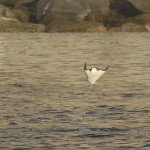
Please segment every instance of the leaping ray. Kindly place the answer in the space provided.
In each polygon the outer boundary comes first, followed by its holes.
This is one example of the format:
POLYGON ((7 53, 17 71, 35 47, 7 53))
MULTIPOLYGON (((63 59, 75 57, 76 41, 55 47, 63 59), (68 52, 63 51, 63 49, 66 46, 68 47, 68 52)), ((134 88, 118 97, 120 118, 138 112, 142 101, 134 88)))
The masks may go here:
POLYGON ((92 85, 95 84, 98 79, 108 70, 109 66, 109 65, 103 70, 101 70, 97 68, 93 68, 87 69, 86 62, 84 66, 84 71, 88 79, 88 80, 92 85))

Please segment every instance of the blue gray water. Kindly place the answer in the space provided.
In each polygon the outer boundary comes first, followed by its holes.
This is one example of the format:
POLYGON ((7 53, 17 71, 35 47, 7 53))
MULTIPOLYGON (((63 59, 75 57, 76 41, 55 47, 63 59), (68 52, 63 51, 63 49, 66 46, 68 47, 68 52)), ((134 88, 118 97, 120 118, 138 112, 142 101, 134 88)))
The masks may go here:
POLYGON ((22 150, 41 149, 45 150, 49 149, 56 150, 124 150, 130 149, 135 150, 150 150, 150 33, 60 33, 53 33, 49 34, 39 33, 5 33, 0 35, 0 149, 5 150, 22 150), (85 94, 90 85, 83 71, 83 66, 86 61, 89 67, 94 67, 105 68, 109 63, 110 67, 108 71, 92 88, 90 93, 86 98, 85 94))

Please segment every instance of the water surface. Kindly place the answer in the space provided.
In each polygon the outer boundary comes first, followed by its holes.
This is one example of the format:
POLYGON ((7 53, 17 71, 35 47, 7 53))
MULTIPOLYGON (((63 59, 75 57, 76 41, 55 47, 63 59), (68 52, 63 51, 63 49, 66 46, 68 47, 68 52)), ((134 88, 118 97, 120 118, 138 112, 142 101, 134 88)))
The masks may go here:
POLYGON ((12 33, 14 34, 5 33, 0 35, 0 149, 12 149, 16 150, 25 149, 29 150, 36 149, 68 150, 73 149, 82 150, 86 149, 91 150, 125 150, 129 149, 138 150, 148 150, 150 147, 150 91, 150 34, 148 33, 81 33, 56 33, 52 34, 36 33, 12 33), (109 63, 110 67, 107 73, 94 85, 90 94, 86 97, 86 91, 90 86, 83 71, 83 66, 86 61, 89 67, 98 67, 104 69, 109 63))

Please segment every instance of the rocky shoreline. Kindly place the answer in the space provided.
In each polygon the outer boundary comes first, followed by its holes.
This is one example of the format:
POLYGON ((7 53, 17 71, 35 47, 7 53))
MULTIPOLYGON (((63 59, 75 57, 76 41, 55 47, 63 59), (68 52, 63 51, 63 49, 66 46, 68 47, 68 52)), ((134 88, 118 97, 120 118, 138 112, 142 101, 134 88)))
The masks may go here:
POLYGON ((0 0, 0 33, 5 32, 150 32, 150 4, 149 0, 138 1, 136 0, 75 0, 77 1, 71 0, 67 1, 67 0, 10 0, 0 0))

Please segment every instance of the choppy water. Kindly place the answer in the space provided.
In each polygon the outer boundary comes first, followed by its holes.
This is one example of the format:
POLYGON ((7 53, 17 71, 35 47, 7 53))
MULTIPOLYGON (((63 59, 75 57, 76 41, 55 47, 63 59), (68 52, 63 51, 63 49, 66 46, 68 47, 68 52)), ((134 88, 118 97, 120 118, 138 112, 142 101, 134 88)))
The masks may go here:
POLYGON ((53 34, 36 33, 28 34, 23 33, 11 34, 0 34, 0 149, 28 150, 33 149, 72 150, 125 150, 129 149, 136 150, 150 150, 150 33, 109 33, 105 34, 99 33, 77 33, 73 34, 69 33, 53 34), (83 71, 83 66, 86 60, 89 67, 94 66, 104 68, 108 63, 110 66, 108 72, 99 80, 93 88, 89 96, 85 98, 85 92, 89 85, 83 71), (83 118, 85 111, 87 115, 83 118))

